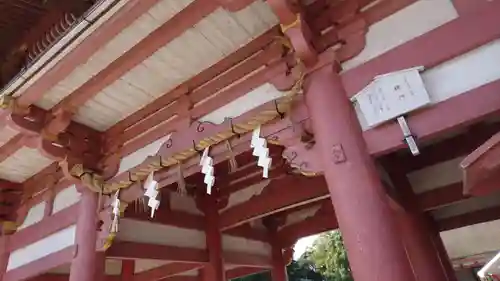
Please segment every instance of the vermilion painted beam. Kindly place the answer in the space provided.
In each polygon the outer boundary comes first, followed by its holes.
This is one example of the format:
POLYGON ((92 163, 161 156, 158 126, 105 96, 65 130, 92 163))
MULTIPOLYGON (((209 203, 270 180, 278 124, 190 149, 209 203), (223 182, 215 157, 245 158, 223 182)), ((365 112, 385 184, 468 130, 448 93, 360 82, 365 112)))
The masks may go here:
POLYGON ((54 253, 48 255, 42 258, 12 270, 8 271, 4 276, 3 281, 13 281, 24 280, 44 273, 50 270, 63 265, 71 262, 76 250, 76 246, 71 246, 64 249, 54 253))
POLYGON ((133 281, 135 272, 135 260, 131 260, 122 260, 122 266, 121 270, 120 279, 123 281, 133 281))
POLYGON ((136 281, 151 281, 162 280, 169 277, 188 271, 196 269, 203 267, 203 265, 201 264, 186 263, 174 262, 158 267, 145 271, 135 274, 133 280, 136 281))
POLYGON ((480 210, 457 216, 444 219, 437 221, 437 226, 438 224, 439 231, 443 231, 450 230, 471 225, 477 224, 494 220, 500 219, 500 207, 493 207, 486 209, 480 210))
POLYGON ((242 96, 274 78, 285 73, 288 68, 286 61, 277 61, 251 74, 244 80, 228 88, 223 89, 218 93, 216 98, 210 99, 189 111, 186 115, 190 116, 176 121, 177 122, 167 122, 158 126, 126 144, 119 153, 124 156, 129 154, 143 147, 147 144, 153 142, 158 139, 171 133, 177 129, 185 129, 185 125, 189 124, 188 120, 197 120, 210 112, 212 112, 224 105, 242 96))
POLYGON ((23 203, 27 200, 31 199, 33 195, 38 194, 45 189, 56 184, 61 185, 61 186, 65 184, 70 185, 67 181, 60 182, 64 174, 59 170, 59 165, 57 162, 50 165, 43 169, 39 172, 22 183, 22 190, 23 188, 22 199, 23 203))
MULTIPOLYGON (((69 275, 65 274, 43 274, 43 275, 32 278, 28 280, 30 281, 68 281, 69 277, 69 275)), ((105 281, 125 281, 119 276, 110 275, 106 276, 105 281)), ((185 281, 189 281, 191 280, 187 280, 185 281)))
MULTIPOLYGON (((209 68, 203 71, 177 87, 131 115, 110 128, 106 133, 106 136, 109 140, 114 142, 113 138, 125 131, 135 127, 147 120, 155 121, 157 116, 165 121, 167 119, 163 112, 167 110, 168 106, 181 96, 188 93, 192 89, 196 89, 238 64, 243 60, 249 57, 259 50, 263 49, 274 40, 279 34, 278 28, 274 28, 258 37, 249 43, 228 56, 209 68)), ((151 126, 151 121, 148 125, 151 126)))
POLYGON ((290 176, 279 180, 272 181, 263 191, 260 195, 256 195, 246 202, 235 206, 228 209, 221 214, 220 222, 220 226, 223 230, 231 228, 251 220, 269 215, 286 209, 326 198, 329 196, 328 190, 324 178, 320 177, 310 178, 290 176))
POLYGON ((226 271, 226 276, 227 280, 229 280, 243 277, 259 273, 266 271, 265 269, 252 267, 238 267, 226 271))
MULTIPOLYGON (((500 90, 500 80, 497 80, 432 106, 426 109, 411 114, 407 119, 408 124, 411 129, 413 134, 417 136, 419 140, 425 141, 431 139, 436 136, 471 124, 494 114, 500 111, 500 96, 495 94, 500 90), (476 98, 481 95, 481 99, 476 98), (459 110, 464 108, 468 110, 459 110)), ((401 141, 401 129, 397 123, 390 123, 364 132, 364 137, 370 153, 375 156, 386 154, 399 149, 406 148, 406 144, 401 141)))
POLYGON ((463 194, 463 185, 461 181, 457 183, 451 184, 446 186, 437 188, 423 193, 418 195, 418 202, 421 208, 426 211, 439 208, 471 197, 463 194))
POLYGON ((406 173, 417 170, 442 162, 466 155, 478 147, 500 130, 500 124, 478 124, 480 125, 473 126, 457 136, 451 137, 420 149, 420 154, 416 156, 411 155, 410 151, 398 155, 398 159, 394 159, 393 161, 397 161, 397 165, 405 169, 406 173))
POLYGON ((6 143, 1 146, 0 149, 0 162, 2 162, 5 160, 24 146, 23 138, 24 138, 23 134, 18 134, 16 135, 6 143))

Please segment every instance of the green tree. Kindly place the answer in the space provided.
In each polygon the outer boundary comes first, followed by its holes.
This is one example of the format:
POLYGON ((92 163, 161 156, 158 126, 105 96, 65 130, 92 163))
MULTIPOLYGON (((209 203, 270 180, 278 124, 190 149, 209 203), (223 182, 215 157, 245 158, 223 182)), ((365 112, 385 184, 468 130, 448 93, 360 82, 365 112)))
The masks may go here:
MULTIPOLYGON (((312 281, 325 281, 322 275, 314 270, 314 268, 310 262, 306 261, 301 262, 293 261, 287 266, 288 281, 306 281, 304 280, 312 281)), ((234 279, 234 281, 272 281, 271 278, 270 272, 264 272, 256 274, 240 278, 234 279)))
POLYGON ((320 273, 329 281, 352 281, 351 272, 341 233, 338 231, 333 231, 322 234, 304 254, 299 261, 303 262, 307 262, 310 264, 314 265, 316 271, 320 273))

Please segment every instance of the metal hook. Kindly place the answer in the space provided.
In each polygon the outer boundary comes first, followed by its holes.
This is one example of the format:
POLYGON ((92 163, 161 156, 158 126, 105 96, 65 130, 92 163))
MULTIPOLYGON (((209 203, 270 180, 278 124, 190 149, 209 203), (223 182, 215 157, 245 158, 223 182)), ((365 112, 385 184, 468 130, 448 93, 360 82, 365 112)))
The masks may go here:
POLYGON ((196 147, 195 141, 193 140, 192 139, 193 148, 197 153, 201 155, 203 152, 203 150, 198 150, 196 147))
POLYGON ((168 166, 164 166, 162 162, 163 162, 162 159, 163 161, 162 156, 160 156, 160 167, 163 168, 168 168, 168 166))
POLYGON ((280 112, 278 106, 278 104, 276 100, 274 100, 275 108, 276 111, 279 115, 281 119, 284 119, 285 115, 285 113, 284 112, 280 112))
POLYGON ((131 174, 132 173, 128 172, 129 177, 129 181, 133 183, 136 183, 137 181, 132 180, 131 174))
POLYGON ((232 118, 228 118, 230 119, 230 124, 232 133, 238 137, 236 138, 240 138, 241 136, 241 134, 237 133, 234 129, 234 124, 233 126, 232 118))

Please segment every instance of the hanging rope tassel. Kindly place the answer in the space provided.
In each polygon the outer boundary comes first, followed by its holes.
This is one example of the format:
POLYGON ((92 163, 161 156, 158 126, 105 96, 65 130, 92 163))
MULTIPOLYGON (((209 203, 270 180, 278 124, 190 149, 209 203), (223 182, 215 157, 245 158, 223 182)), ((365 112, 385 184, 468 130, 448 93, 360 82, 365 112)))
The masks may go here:
POLYGON ((116 191, 114 200, 113 205, 113 209, 112 211, 114 216, 111 225, 110 233, 117 233, 118 231, 118 226, 120 214, 120 207, 121 203, 119 199, 119 192, 121 190, 116 191))
POLYGON ((236 160, 235 155, 233 151, 232 147, 229 140, 226 140, 226 145, 228 150, 230 154, 229 157, 229 167, 230 173, 231 173, 235 172, 238 168, 238 164, 236 160))
POLYGON ((187 193, 187 188, 184 176, 183 177, 183 172, 182 163, 179 162, 178 167, 178 179, 177 184, 178 182, 177 192, 182 195, 186 195, 187 193))

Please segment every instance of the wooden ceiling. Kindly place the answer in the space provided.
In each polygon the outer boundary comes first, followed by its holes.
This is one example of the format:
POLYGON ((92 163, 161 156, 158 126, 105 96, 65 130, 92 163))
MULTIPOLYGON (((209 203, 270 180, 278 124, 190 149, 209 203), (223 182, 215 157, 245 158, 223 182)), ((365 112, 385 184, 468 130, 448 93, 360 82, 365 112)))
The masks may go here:
POLYGON ((70 1, 54 0, 0 0, 0 88, 4 85, 24 67, 27 61, 26 57, 30 48, 39 40, 57 23, 64 17, 65 13, 72 13, 77 17, 83 14, 96 0, 74 0, 70 1))

